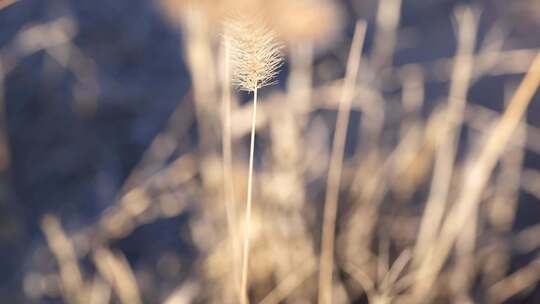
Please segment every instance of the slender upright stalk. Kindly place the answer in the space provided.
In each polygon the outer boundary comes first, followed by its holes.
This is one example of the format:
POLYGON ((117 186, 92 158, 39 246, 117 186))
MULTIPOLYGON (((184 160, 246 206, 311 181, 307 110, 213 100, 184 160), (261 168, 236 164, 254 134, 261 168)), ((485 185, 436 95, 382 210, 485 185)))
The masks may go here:
POLYGON ((457 23, 458 49, 454 61, 447 106, 436 152, 433 177, 431 182, 430 191, 420 226, 415 253, 414 263, 419 264, 425 257, 429 247, 435 238, 440 227, 449 198, 457 150, 466 104, 466 99, 473 70, 477 25, 477 19, 472 10, 468 9, 457 11, 457 23))
MULTIPOLYGON (((232 147, 231 124, 231 94, 230 85, 231 81, 230 76, 229 47, 229 41, 225 40, 222 49, 223 68, 222 83, 222 146, 223 168, 223 180, 225 205, 227 216, 227 223, 230 240, 233 259, 233 265, 235 270, 239 269, 240 258, 239 254, 237 229, 236 228, 236 215, 234 203, 235 199, 232 169, 232 147)), ((236 294, 239 290, 239 279, 234 272, 235 290, 236 294)))
POLYGON ((241 304, 249 303, 249 299, 247 294, 249 261, 252 204, 253 178, 255 134, 257 107, 258 88, 273 84, 273 79, 277 74, 283 59, 280 51, 281 45, 275 41, 273 32, 257 20, 249 19, 229 20, 226 24, 226 33, 225 38, 231 48, 229 53, 232 72, 232 84, 244 91, 253 92, 254 96, 251 130, 249 165, 245 222, 241 280, 240 287, 241 304))
POLYGON ((253 109, 252 116, 250 145, 248 177, 246 209, 245 220, 245 231, 243 253, 241 287, 241 291, 242 303, 249 303, 247 292, 248 271, 249 257, 251 221, 253 177, 254 155, 254 151, 256 127, 257 101, 257 88, 254 91, 253 109))
POLYGON ((357 76, 360 64, 361 54, 366 28, 366 23, 362 21, 357 22, 348 60, 345 80, 343 86, 339 104, 337 121, 331 155, 329 171, 327 181, 327 186, 323 218, 319 280, 319 288, 318 303, 330 304, 332 297, 332 283, 334 252, 335 233, 339 188, 341 176, 347 129, 349 120, 351 105, 356 85, 357 76))

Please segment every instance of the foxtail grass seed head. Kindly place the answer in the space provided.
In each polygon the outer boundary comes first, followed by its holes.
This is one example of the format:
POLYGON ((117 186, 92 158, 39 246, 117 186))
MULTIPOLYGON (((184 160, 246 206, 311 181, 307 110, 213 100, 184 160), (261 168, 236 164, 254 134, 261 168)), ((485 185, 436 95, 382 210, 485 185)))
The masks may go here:
POLYGON ((229 59, 231 70, 232 84, 241 90, 248 91, 254 91, 258 89, 275 83, 273 80, 278 73, 278 70, 283 62, 282 50, 282 45, 276 41, 274 33, 265 26, 256 21, 244 20, 230 20, 225 23, 225 40, 229 48, 229 59))

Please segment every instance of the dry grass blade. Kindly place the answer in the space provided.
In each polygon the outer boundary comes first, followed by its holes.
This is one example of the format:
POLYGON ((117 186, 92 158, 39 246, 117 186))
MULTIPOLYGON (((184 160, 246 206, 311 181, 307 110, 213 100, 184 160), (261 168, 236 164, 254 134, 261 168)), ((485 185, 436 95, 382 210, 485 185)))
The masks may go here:
MULTIPOLYGON (((236 228, 236 216, 234 206, 235 195, 233 182, 232 153, 231 118, 231 107, 232 105, 230 87, 230 74, 229 51, 229 41, 225 40, 222 47, 223 54, 222 97, 222 146, 223 168, 223 174, 225 206, 227 215, 227 223, 228 229, 231 239, 233 265, 235 265, 235 269, 239 269, 239 259, 238 238, 236 228)), ((239 279, 235 273, 234 278, 235 281, 239 279)))
POLYGON ((0 0, 0 10, 4 9, 16 3, 19 0, 0 0))
POLYGON ((488 135, 487 139, 479 154, 474 159, 470 159, 470 166, 464 177, 463 188, 455 204, 451 210, 443 225, 432 254, 424 260, 420 270, 420 274, 428 274, 427 282, 431 282, 440 272, 455 242, 467 221, 479 205, 484 188, 487 183, 492 171, 510 139, 520 122, 532 98, 540 84, 540 53, 538 53, 530 69, 511 100, 506 110, 492 130, 488 135))
MULTIPOLYGON (((513 247, 515 247, 518 252, 524 253, 528 253, 540 247, 540 224, 536 224, 529 227, 520 232, 513 240, 513 247)), ((525 172, 526 174, 530 174, 530 172, 525 172)), ((539 174, 536 171, 535 174, 539 174)))
POLYGON ((184 304, 193 303, 196 294, 200 292, 200 288, 197 284, 190 282, 186 282, 188 283, 184 283, 175 290, 173 292, 164 302, 164 304, 184 304))
POLYGON ((524 268, 514 273, 495 284, 488 289, 488 295, 491 303, 503 303, 515 295, 535 285, 540 279, 540 257, 538 257, 530 263, 524 268))
POLYGON ((476 30, 476 19, 473 12, 469 9, 465 9, 457 15, 458 37, 458 50, 455 58, 447 108, 444 115, 443 129, 437 148, 434 175, 430 189, 430 194, 422 220, 415 252, 415 264, 423 258, 427 248, 434 238, 442 220, 450 190, 454 167, 455 156, 466 104, 466 99, 473 68, 476 30))
POLYGON ((94 259, 95 264, 101 275, 105 278, 115 291, 122 304, 141 304, 142 302, 138 287, 133 273, 128 263, 123 255, 119 254, 115 254, 109 250, 102 248, 104 249, 99 249, 95 252, 94 259))
POLYGON ((356 25, 355 31, 349 55, 345 81, 342 90, 338 112, 336 127, 328 176, 323 219, 320 265, 319 274, 319 288, 318 303, 331 303, 332 297, 332 283, 334 252, 335 232, 335 227, 337 212, 339 189, 343 160, 347 128, 349 119, 351 105, 354 94, 360 64, 361 56, 366 29, 366 23, 360 20, 356 25))
POLYGON ((294 289, 300 285, 315 272, 316 268, 316 261, 308 257, 304 264, 297 269, 276 286, 268 295, 264 297, 260 304, 274 304, 281 303, 294 289))
POLYGON ((373 64, 379 67, 385 67, 392 64, 392 55, 394 51, 396 43, 397 29, 398 28, 401 15, 400 13, 402 4, 402 0, 382 0, 378 2, 378 6, 376 20, 377 25, 375 31, 374 43, 371 60, 373 64))
POLYGON ((95 275, 91 288, 89 297, 88 304, 106 304, 110 303, 111 295, 111 286, 106 282, 98 275, 95 275))
POLYGON ((59 265, 61 282, 62 282, 64 300, 68 303, 82 303, 84 288, 84 284, 82 274, 77 261, 77 256, 74 248, 61 226, 60 221, 55 217, 47 214, 43 219, 41 225, 50 249, 56 258, 59 265))
POLYGON ((386 290, 391 290, 394 285, 398 280, 399 277, 408 264, 412 257, 412 253, 408 250, 404 250, 398 257, 394 262, 385 276, 381 283, 381 289, 386 290))

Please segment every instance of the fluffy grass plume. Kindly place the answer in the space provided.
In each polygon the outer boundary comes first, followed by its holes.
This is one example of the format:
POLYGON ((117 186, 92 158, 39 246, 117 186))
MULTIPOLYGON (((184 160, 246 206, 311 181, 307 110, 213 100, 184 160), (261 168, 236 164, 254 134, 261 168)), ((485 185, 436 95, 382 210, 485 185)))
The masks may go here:
POLYGON ((256 20, 240 19, 227 21, 225 25, 225 44, 228 49, 229 62, 231 70, 232 84, 241 90, 253 92, 254 96, 253 103, 253 111, 251 125, 251 134, 248 178, 244 240, 242 263, 242 270, 240 290, 240 303, 248 303, 247 290, 249 257, 251 220, 254 150, 255 138, 255 129, 257 106, 257 89, 274 83, 274 79, 283 61, 283 57, 280 50, 281 46, 275 39, 274 33, 256 20))
POLYGON ((283 61, 283 57, 281 52, 282 46, 275 38, 274 32, 256 20, 244 19, 235 20, 227 20, 225 27, 225 38, 228 42, 229 48, 230 63, 232 75, 232 84, 241 90, 254 92, 258 89, 275 83, 274 79, 283 61))

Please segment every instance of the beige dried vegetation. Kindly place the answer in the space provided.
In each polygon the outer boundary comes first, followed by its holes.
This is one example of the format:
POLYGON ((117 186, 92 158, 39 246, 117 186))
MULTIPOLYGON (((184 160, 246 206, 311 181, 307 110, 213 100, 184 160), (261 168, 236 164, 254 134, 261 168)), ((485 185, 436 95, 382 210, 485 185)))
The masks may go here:
POLYGON ((340 10, 335 2, 310 0, 294 1, 198 1, 162 0, 164 9, 180 24, 193 81, 193 110, 183 103, 151 147, 126 188, 126 194, 94 224, 79 231, 64 232, 59 220, 49 216, 42 221, 49 247, 58 263, 57 277, 33 273, 27 284, 35 300, 55 292, 69 303, 108 303, 114 298, 124 304, 142 302, 144 276, 125 261, 123 255, 108 248, 112 241, 124 238, 138 227, 163 218, 175 218, 190 210, 189 233, 198 252, 193 269, 175 290, 168 290, 160 300, 165 303, 349 303, 365 299, 373 304, 470 302, 501 303, 528 290, 540 281, 538 258, 514 272, 509 265, 516 254, 527 254, 539 248, 538 226, 529 227, 522 232, 512 232, 520 191, 539 197, 540 173, 523 165, 524 152, 539 153, 540 130, 525 121, 525 112, 540 84, 540 54, 538 49, 502 50, 504 35, 494 30, 482 40, 477 35, 478 14, 469 8, 455 11, 457 51, 454 57, 396 67, 391 60, 398 45, 401 0, 378 1, 373 48, 367 56, 361 53, 366 24, 359 21, 353 40, 344 45, 328 46, 328 39, 340 29, 340 10), (468 91, 480 79, 510 74, 523 75, 516 90, 509 87, 506 109, 501 114, 468 101, 468 91), (273 87, 260 97, 257 90, 273 83, 282 59, 276 37, 284 42, 289 68, 285 93, 273 87), (189 127, 195 121, 199 127, 200 146, 194 147, 166 167, 166 160, 176 151, 188 148, 189 127), (429 100, 424 88, 433 81, 448 83, 451 90, 439 101, 429 100), (336 56, 314 62, 316 51, 324 43, 336 56), (79 260, 92 256, 97 273, 86 273, 79 260), (233 86, 252 93, 254 100, 243 104, 233 86), (256 21, 230 19, 245 12, 258 12, 256 21), (349 124, 351 112, 362 116, 358 126, 349 124), (465 142, 458 140, 465 131, 472 140, 465 142), (255 133, 262 143, 255 154, 255 133), (348 62, 343 56, 345 47, 351 49, 348 62), (437 104, 427 115, 425 104, 437 104), (243 140, 250 137, 249 151, 243 140), (337 113, 337 123, 329 113, 337 113))

